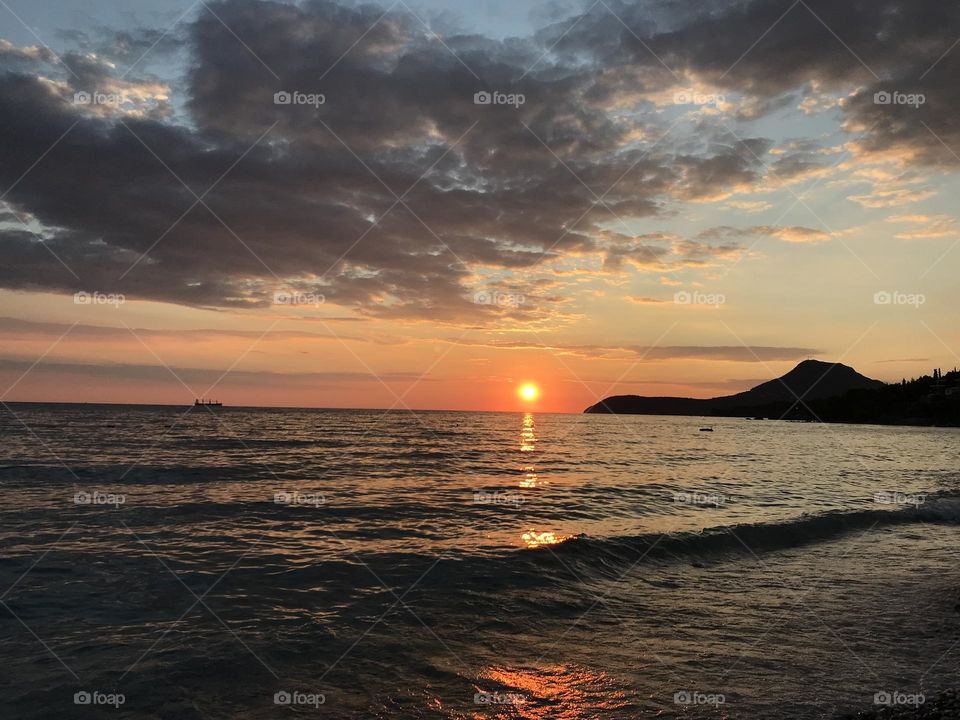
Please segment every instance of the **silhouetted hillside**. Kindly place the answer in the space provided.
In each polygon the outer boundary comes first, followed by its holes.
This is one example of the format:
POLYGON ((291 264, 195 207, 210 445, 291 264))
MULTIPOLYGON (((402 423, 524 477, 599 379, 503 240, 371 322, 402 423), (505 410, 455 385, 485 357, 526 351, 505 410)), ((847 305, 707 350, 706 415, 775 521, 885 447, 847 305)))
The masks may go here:
POLYGON ((781 377, 761 384, 747 391, 733 395, 716 398, 710 401, 715 408, 728 408, 763 405, 776 402, 792 402, 799 398, 806 402, 838 396, 855 389, 875 389, 884 386, 883 382, 868 378, 846 365, 839 363, 831 363, 814 360, 805 360, 781 377))
POLYGON ((806 359, 780 378, 763 383, 749 390, 733 395, 707 399, 668 397, 648 397, 632 395, 609 397, 587 409, 586 413, 605 413, 688 415, 702 415, 727 414, 736 408, 762 406, 780 402, 789 402, 800 396, 806 401, 836 396, 853 389, 881 387, 884 383, 865 377, 846 365, 806 359))
POLYGON ((960 373, 956 370, 944 374, 938 369, 930 375, 890 385, 865 377, 846 365, 806 360, 783 376, 738 394, 708 399, 678 398, 674 397, 612 396, 586 409, 587 413, 651 414, 746 417, 833 422, 923 425, 960 426, 960 373))

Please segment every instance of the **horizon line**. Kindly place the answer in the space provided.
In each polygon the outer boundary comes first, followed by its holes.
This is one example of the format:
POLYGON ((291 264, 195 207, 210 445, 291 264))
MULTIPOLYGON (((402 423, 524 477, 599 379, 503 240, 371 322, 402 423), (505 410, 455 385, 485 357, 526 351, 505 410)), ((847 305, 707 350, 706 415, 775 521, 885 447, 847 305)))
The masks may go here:
MULTIPOLYGON (((569 414, 576 415, 585 414, 581 411, 550 411, 529 409, 506 410, 454 409, 430 408, 405 408, 326 406, 284 406, 262 405, 222 405, 220 409, 314 410, 393 412, 459 412, 482 413, 517 414, 535 413, 544 414, 569 414)), ((121 402, 50 401, 30 400, 0 400, 0 403, 7 405, 61 405, 84 406, 134 407, 183 408, 208 407, 204 405, 196 406, 192 403, 177 404, 169 403, 121 402)))

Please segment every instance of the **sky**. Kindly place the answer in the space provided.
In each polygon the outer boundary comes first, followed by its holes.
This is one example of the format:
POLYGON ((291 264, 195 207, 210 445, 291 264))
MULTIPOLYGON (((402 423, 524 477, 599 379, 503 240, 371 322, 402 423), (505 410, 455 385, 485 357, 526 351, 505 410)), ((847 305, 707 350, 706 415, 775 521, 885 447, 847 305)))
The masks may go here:
POLYGON ((960 5, 902 0, 704 2, 401 0, 392 3, 147 0, 3 0, 0 11, 0 401, 189 403, 202 395, 231 405, 577 411, 610 394, 713 396, 742 391, 811 358, 842 362, 886 382, 960 365, 957 198, 960 149, 960 5), (524 382, 541 389, 535 402, 517 397, 524 382))

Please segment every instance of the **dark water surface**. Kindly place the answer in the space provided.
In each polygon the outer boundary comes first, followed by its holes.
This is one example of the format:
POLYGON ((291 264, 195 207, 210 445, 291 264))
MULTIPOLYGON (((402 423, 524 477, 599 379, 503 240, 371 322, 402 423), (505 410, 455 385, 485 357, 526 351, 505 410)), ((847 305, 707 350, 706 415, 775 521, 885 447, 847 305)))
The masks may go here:
POLYGON ((729 419, 711 420, 712 434, 695 418, 469 413, 13 405, 0 415, 0 693, 0 717, 235 718, 640 718, 644 717, 829 718, 843 711, 872 707, 877 693, 908 697, 956 685, 959 627, 960 434, 957 430, 823 425, 729 419))

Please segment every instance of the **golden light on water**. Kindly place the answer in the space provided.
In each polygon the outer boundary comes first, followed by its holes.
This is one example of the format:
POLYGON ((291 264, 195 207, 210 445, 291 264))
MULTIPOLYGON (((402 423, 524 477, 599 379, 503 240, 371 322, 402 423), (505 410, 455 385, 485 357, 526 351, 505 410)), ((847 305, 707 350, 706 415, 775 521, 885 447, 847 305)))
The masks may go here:
MULTIPOLYGON (((536 439, 534 417, 533 413, 527 412, 524 416, 521 427, 520 438, 520 452, 535 452, 537 437, 536 439)), ((522 469, 524 476, 519 484, 521 488, 534 488, 539 486, 544 483, 538 476, 536 468, 533 464, 525 464, 522 469)))
POLYGON ((566 540, 570 539, 571 535, 558 535, 554 532, 550 531, 539 532, 533 529, 522 534, 522 539, 528 548, 536 548, 544 546, 553 545, 564 542, 566 540))
POLYGON ((533 488, 538 487, 544 484, 539 478, 534 466, 530 465, 523 468, 524 475, 523 479, 518 483, 521 488, 533 488))
POLYGON ((485 686, 488 682, 491 687, 478 687, 478 690, 487 690, 486 695, 498 694, 502 698, 517 699, 510 705, 501 706, 505 712, 501 714, 476 714, 476 718, 508 717, 520 720, 580 720, 585 717, 603 717, 632 706, 632 698, 605 672, 574 664, 557 664, 521 667, 493 666, 480 671, 480 680, 485 686))
POLYGON ((520 448, 521 452, 533 452, 536 448, 536 439, 533 413, 526 413, 523 420, 520 437, 520 448))

